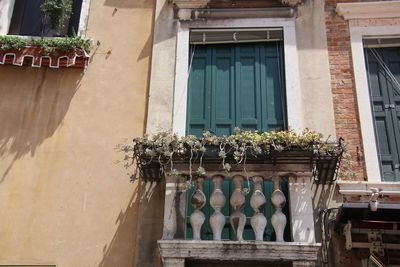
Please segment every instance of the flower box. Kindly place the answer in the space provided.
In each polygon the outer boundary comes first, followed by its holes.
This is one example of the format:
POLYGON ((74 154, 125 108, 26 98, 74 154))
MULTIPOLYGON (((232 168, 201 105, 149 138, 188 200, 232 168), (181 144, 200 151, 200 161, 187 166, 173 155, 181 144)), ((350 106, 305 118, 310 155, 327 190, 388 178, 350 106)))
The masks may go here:
POLYGON ((162 179, 166 172, 177 173, 184 175, 207 175, 206 172, 227 172, 231 170, 235 172, 241 172, 245 170, 252 171, 295 169, 313 173, 316 183, 329 183, 335 180, 343 149, 341 142, 335 143, 322 142, 318 134, 306 131, 301 135, 291 132, 264 133, 252 132, 245 132, 226 137, 218 137, 211 135, 206 135, 201 139, 191 136, 180 138, 174 135, 162 133, 156 138, 150 139, 146 137, 136 139, 133 148, 133 154, 137 161, 142 179, 156 181, 162 179))
POLYGON ((80 68, 85 69, 88 65, 89 60, 89 56, 84 50, 80 48, 76 48, 72 50, 66 51, 56 48, 50 53, 46 52, 44 47, 38 46, 28 46, 23 48, 17 49, 10 49, 6 50, 0 49, 0 64, 5 65, 25 66, 38 67, 63 68, 80 68))

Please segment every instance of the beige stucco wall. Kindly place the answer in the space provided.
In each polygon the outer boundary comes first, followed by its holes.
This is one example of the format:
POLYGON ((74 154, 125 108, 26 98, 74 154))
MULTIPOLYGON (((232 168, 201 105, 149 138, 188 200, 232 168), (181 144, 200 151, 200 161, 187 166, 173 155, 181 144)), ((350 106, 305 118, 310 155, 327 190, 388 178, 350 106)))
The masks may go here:
POLYGON ((149 68, 152 40, 153 0, 124 1, 116 0, 92 1, 90 7, 87 36, 100 41, 100 46, 94 48, 92 59, 87 72, 75 69, 54 70, 54 69, 5 66, 0 67, 0 264, 53 264, 61 267, 82 266, 134 266, 139 202, 148 195, 140 199, 138 182, 131 183, 121 160, 124 156, 115 149, 117 144, 129 141, 132 137, 142 135, 144 130, 149 68))

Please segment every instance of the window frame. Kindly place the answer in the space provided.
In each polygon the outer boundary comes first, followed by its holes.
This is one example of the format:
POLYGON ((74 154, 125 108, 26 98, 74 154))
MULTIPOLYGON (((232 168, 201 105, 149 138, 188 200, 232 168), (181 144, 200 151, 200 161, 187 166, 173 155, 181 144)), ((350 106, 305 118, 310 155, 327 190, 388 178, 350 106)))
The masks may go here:
MULTIPOLYGON (((15 1, 16 0, 11 0, 2 6, 0 6, 0 7, 7 11, 8 12, 4 15, 3 19, 0 19, 0 35, 8 35, 9 30, 14 9, 15 1)), ((79 22, 78 30, 77 35, 80 36, 85 36, 87 27, 88 17, 90 6, 90 1, 92 0, 82 0, 81 12, 79 22)), ((33 38, 41 38, 39 37, 34 36, 29 36, 15 35, 18 36, 33 38)), ((60 38, 58 37, 45 37, 48 38, 60 38)))
POLYGON ((378 38, 388 36, 400 36, 400 29, 399 25, 389 26, 379 26, 357 27, 352 27, 350 24, 350 39, 354 74, 355 86, 357 97, 357 101, 359 113, 362 138, 367 176, 369 182, 383 182, 382 177, 374 126, 374 121, 368 83, 368 76, 366 66, 364 49, 363 38, 373 36, 378 38))
POLYGON ((235 19, 182 22, 178 23, 176 51, 175 78, 173 104, 172 131, 183 137, 186 133, 187 111, 187 94, 188 86, 187 86, 189 63, 189 35, 191 29, 202 28, 220 28, 224 29, 237 28, 264 28, 269 27, 274 28, 279 27, 283 29, 284 70, 286 97, 286 109, 288 127, 295 130, 299 130, 303 128, 301 109, 301 96, 298 58, 296 41, 295 22, 293 18, 281 18, 277 19, 273 18, 264 18, 260 19, 235 19))

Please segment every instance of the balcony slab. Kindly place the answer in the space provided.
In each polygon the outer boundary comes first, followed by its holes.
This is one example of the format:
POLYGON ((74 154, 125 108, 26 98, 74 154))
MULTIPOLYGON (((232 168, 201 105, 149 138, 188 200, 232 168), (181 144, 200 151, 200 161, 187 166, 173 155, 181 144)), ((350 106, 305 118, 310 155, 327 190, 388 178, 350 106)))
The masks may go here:
POLYGON ((307 262, 311 264, 316 263, 321 245, 320 243, 283 242, 279 242, 233 241, 210 241, 178 240, 159 240, 158 243, 162 259, 167 262, 169 258, 178 259, 205 260, 234 261, 266 261, 307 262))

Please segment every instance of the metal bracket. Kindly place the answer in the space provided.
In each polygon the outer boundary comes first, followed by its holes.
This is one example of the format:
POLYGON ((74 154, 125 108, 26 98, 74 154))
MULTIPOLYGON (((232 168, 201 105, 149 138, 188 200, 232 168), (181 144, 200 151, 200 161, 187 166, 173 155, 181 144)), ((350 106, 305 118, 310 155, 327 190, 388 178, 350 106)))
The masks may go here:
POLYGON ((394 109, 395 108, 395 104, 385 104, 385 109, 394 109))

